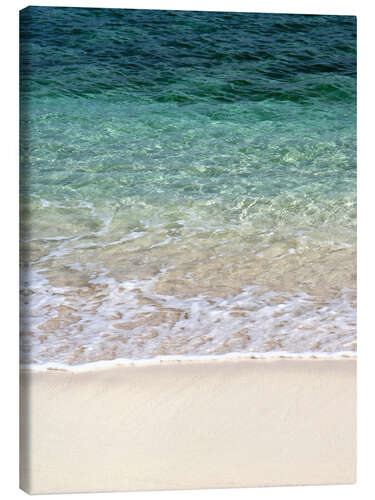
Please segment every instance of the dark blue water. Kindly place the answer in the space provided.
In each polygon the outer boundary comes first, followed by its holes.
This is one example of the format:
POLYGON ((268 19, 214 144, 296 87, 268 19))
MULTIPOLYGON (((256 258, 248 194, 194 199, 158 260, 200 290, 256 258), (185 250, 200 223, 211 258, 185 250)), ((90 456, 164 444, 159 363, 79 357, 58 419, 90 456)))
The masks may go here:
MULTIPOLYGON (((77 293, 98 279, 107 280, 105 309, 118 309, 107 296, 114 286, 136 279, 141 290, 152 280, 153 292, 170 298, 170 304, 179 297, 233 297, 247 287, 291 294, 308 293, 311 300, 342 300, 343 290, 354 290, 356 210, 356 18, 348 16, 329 16, 31 7, 21 10, 21 198, 25 259, 38 276, 33 285, 39 290, 41 276, 52 297, 56 287, 65 287, 65 300, 78 310, 77 293)), ((289 344, 283 336, 273 343, 292 350, 352 349, 353 325, 351 301, 340 313, 339 324, 324 326, 325 341, 311 340, 311 331, 320 327, 314 319, 305 342, 289 344)), ((58 316, 55 304, 45 315, 39 303, 34 310, 41 331, 72 331, 82 325, 96 337, 104 331, 122 332, 110 320, 100 323, 98 310, 91 320, 56 325, 47 321, 58 316)), ((280 336, 275 323, 263 334, 259 349, 251 340, 235 349, 267 350, 264 340, 270 329, 280 336)), ((287 320, 286 332, 294 332, 299 326, 287 320)), ((171 353, 181 352, 169 341, 164 348, 171 353)), ((202 327, 205 333, 213 331, 211 318, 202 327)), ((173 327, 162 322, 158 335, 173 327)), ((250 328, 247 315, 239 331, 250 328)), ((315 308, 310 317, 320 317, 315 308)))

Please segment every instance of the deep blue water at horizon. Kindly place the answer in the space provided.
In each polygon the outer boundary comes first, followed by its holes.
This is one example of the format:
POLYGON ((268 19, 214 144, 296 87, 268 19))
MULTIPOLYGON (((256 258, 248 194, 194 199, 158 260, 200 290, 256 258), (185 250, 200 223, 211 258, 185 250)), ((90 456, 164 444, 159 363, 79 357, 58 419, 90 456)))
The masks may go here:
POLYGON ((137 191, 147 197, 150 180, 159 195, 185 197, 222 195, 224 185, 232 192, 236 175, 241 175, 246 187, 238 194, 252 193, 251 176, 273 165, 272 177, 288 169, 288 155, 292 156, 300 174, 305 167, 307 179, 294 179, 286 172, 281 188, 271 179, 259 186, 272 196, 301 182, 308 189, 309 174, 320 176, 322 189, 341 190, 348 176, 352 190, 355 165, 356 46, 356 23, 354 17, 229 13, 31 7, 21 11, 21 101, 25 103, 21 119, 25 121, 21 161, 27 188, 33 193, 73 199, 96 199, 102 193, 106 198, 120 199, 137 191), (315 149, 319 164, 312 169, 315 149), (101 186, 97 189, 93 184, 93 179, 101 186), (339 161, 331 160, 339 154, 339 161))

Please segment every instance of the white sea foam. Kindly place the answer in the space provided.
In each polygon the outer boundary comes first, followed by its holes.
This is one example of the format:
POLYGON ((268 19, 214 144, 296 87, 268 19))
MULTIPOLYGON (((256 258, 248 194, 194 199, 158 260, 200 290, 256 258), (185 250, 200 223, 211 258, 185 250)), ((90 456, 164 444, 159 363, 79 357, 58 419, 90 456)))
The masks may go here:
POLYGON ((125 358, 120 358, 112 360, 104 360, 76 365, 70 365, 54 362, 49 362, 41 364, 21 364, 20 368, 25 370, 42 371, 46 371, 53 370, 58 371, 83 372, 120 366, 139 366, 156 365, 165 363, 196 362, 235 360, 266 360, 289 359, 312 360, 339 359, 356 359, 357 355, 356 351, 342 351, 330 353, 326 352, 314 352, 292 353, 281 351, 279 352, 275 351, 267 353, 246 353, 236 352, 219 355, 197 355, 193 356, 184 355, 156 356, 152 358, 141 359, 125 358))
POLYGON ((98 277, 89 281, 89 286, 80 290, 80 295, 75 287, 53 287, 41 272, 35 272, 23 286, 30 292, 21 296, 21 310, 24 314, 21 353, 21 362, 37 364, 51 362, 73 365, 112 359, 149 359, 165 356, 213 356, 241 353, 248 356, 270 353, 292 353, 300 355, 314 355, 355 351, 355 331, 356 315, 354 291, 344 288, 338 297, 322 300, 304 293, 279 293, 261 290, 258 286, 246 286, 240 293, 223 298, 200 294, 188 297, 181 297, 157 293, 154 288, 161 275, 149 280, 131 280, 119 283, 102 269, 98 277))
POLYGON ((277 355, 317 356, 355 351, 356 306, 352 266, 354 255, 353 241, 344 235, 333 235, 331 228, 314 229, 310 227, 285 225, 283 230, 271 231, 267 225, 258 224, 255 228, 253 220, 234 221, 222 226, 220 214, 201 217, 197 208, 186 208, 183 215, 163 217, 161 212, 149 208, 134 217, 126 212, 119 214, 115 206, 99 206, 83 201, 73 208, 39 199, 42 208, 34 222, 34 233, 26 235, 26 242, 33 252, 26 254, 26 267, 21 273, 23 280, 21 299, 22 326, 21 359, 23 363, 43 365, 51 363, 78 365, 105 360, 129 359, 138 360, 222 356, 237 354, 248 356, 277 355), (56 229, 56 219, 61 223, 56 229))

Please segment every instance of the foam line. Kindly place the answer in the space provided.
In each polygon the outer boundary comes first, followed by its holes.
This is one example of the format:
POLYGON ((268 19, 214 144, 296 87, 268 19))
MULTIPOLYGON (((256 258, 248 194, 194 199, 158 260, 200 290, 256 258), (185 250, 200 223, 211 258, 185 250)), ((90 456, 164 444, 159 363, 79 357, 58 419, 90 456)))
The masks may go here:
POLYGON ((104 360, 76 365, 68 365, 60 363, 52 362, 41 364, 21 364, 20 368, 24 370, 41 371, 53 370, 75 372, 89 371, 117 366, 136 365, 142 366, 147 365, 153 365, 168 362, 188 362, 211 361, 218 361, 242 359, 254 360, 259 359, 278 359, 282 358, 291 359, 356 359, 357 355, 356 351, 320 352, 291 353, 284 351, 275 351, 267 353, 228 353, 221 355, 204 355, 200 356, 196 355, 184 356, 158 356, 151 358, 142 359, 122 358, 111 360, 104 360))

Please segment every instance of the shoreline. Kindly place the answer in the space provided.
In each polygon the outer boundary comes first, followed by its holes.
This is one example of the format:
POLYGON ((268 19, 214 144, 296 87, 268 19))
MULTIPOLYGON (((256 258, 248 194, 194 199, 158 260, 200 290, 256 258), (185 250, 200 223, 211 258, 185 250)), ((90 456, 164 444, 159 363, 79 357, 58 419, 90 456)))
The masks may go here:
POLYGON ((298 353, 279 351, 271 351, 269 352, 257 352, 247 353, 236 352, 217 355, 165 355, 139 359, 133 358, 116 358, 112 360, 102 360, 72 365, 54 362, 40 363, 24 363, 20 365, 20 370, 29 371, 42 372, 52 370, 68 372, 83 372, 114 367, 125 366, 141 366, 156 365, 168 363, 220 361, 231 360, 266 360, 289 359, 316 360, 335 359, 348 359, 357 360, 357 351, 317 352, 298 353))
POLYGON ((355 482, 356 455, 356 358, 287 358, 275 357, 244 359, 222 358, 214 360, 186 361, 160 361, 146 364, 102 366, 98 369, 75 370, 41 370, 21 369, 21 488, 30 493, 52 493, 189 489, 288 485, 343 484, 355 482))

